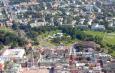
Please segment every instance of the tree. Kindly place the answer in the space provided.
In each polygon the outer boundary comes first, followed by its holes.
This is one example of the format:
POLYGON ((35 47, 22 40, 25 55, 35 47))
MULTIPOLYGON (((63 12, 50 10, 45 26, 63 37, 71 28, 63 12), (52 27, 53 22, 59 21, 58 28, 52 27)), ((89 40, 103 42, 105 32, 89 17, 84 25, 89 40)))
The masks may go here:
POLYGON ((12 28, 12 29, 17 30, 18 28, 17 24, 15 23, 13 23, 12 28))
POLYGON ((11 45, 11 49, 12 49, 18 46, 18 44, 14 41, 11 45))
POLYGON ((78 38, 80 40, 85 40, 86 38, 86 34, 82 31, 77 31, 76 34, 76 38, 78 38))
POLYGON ((35 37, 33 40, 33 45, 39 45, 40 43, 39 42, 35 37))
POLYGON ((95 41, 96 43, 101 44, 103 38, 98 36, 95 36, 95 41))
POLYGON ((7 31, 8 32, 4 31, 0 31, 0 44, 6 45, 10 45, 13 46, 13 47, 18 45, 19 46, 24 46, 26 41, 22 38, 16 35, 15 33, 7 31))
POLYGON ((2 45, 0 45, 0 50, 4 48, 4 46, 2 45))

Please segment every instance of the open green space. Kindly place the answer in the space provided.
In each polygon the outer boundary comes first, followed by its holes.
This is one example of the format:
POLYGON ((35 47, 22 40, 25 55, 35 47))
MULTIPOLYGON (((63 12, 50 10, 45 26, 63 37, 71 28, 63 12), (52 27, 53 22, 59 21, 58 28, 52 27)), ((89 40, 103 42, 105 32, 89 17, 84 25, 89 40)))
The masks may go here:
POLYGON ((101 42, 105 43, 106 45, 107 43, 106 48, 106 50, 107 48, 109 52, 110 50, 110 54, 115 57, 115 46, 114 48, 115 44, 115 32, 109 33, 104 32, 92 31, 84 31, 86 34, 94 36, 98 36, 102 38, 101 42), (107 46, 108 44, 109 46, 107 46), (112 46, 110 46, 110 45, 111 45, 112 46))
POLYGON ((106 42, 108 44, 115 45, 115 33, 106 33, 104 38, 103 41, 104 42, 106 42))
POLYGON ((92 31, 88 30, 90 31, 84 31, 85 33, 90 35, 97 36, 104 37, 104 34, 106 33, 97 31, 92 31))
POLYGON ((0 27, 0 31, 7 32, 16 32, 11 29, 12 28, 4 27, 0 27))
POLYGON ((102 38, 102 42, 104 42, 111 45, 115 45, 115 32, 109 33, 104 32, 92 31, 84 31, 85 33, 89 35, 98 36, 102 38))
MULTIPOLYGON (((55 48, 55 47, 60 45, 61 44, 57 43, 52 42, 50 38, 48 37, 51 36, 52 36, 57 33, 61 33, 63 31, 59 30, 55 30, 57 31, 52 31, 43 33, 39 35, 37 39, 38 39, 39 43, 39 46, 42 47, 55 48)), ((68 40, 64 39, 59 41, 61 42, 59 43, 62 43, 64 45, 69 46, 73 44, 75 42, 79 40, 75 39, 74 40, 70 39, 68 40)), ((68 37, 65 35, 64 33, 64 37, 68 37)))

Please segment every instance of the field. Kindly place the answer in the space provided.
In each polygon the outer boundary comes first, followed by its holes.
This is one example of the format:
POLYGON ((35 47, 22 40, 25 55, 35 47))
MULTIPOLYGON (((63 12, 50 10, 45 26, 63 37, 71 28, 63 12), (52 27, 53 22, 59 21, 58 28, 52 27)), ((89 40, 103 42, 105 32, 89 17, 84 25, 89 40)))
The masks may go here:
POLYGON ((103 38, 102 42, 104 42, 108 44, 115 45, 115 32, 111 33, 102 32, 94 31, 84 31, 85 33, 90 35, 102 37, 103 38))
POLYGON ((115 45, 115 33, 106 33, 104 38, 103 41, 104 42, 109 43, 107 44, 115 45))
MULTIPOLYGON (((50 39, 49 40, 49 36, 53 36, 51 35, 62 32, 60 30, 56 30, 56 31, 47 32, 42 34, 38 36, 38 40, 40 44, 39 43, 39 47, 43 47, 54 48, 57 46, 61 45, 57 43, 56 45, 56 43, 52 43, 50 39)), ((74 42, 79 41, 77 39, 75 40, 69 40, 65 41, 65 40, 60 41, 62 44, 63 42, 63 45, 67 46, 71 46, 74 42)))
POLYGON ((104 32, 92 31, 84 31, 85 33, 90 35, 97 36, 104 37, 104 32))
POLYGON ((56 30, 58 31, 47 32, 42 34, 38 36, 39 46, 40 47, 55 48, 56 46, 53 44, 49 42, 51 41, 48 41, 48 36, 51 35, 55 34, 56 33, 61 31, 56 30))
POLYGON ((16 32, 14 31, 10 28, 4 27, 0 27, 0 31, 9 32, 16 32))

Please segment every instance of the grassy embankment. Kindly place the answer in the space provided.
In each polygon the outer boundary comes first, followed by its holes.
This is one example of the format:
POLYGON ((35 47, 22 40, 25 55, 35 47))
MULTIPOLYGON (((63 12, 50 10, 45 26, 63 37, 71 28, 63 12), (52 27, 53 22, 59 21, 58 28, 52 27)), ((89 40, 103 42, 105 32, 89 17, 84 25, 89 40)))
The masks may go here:
MULTIPOLYGON (((91 31, 85 31, 86 34, 89 34, 94 36, 98 36, 103 38, 101 42, 105 42, 103 43, 110 45, 115 45, 115 32, 109 33, 103 32, 91 31)), ((110 48, 112 47, 107 46, 108 49, 112 51, 112 53, 110 53, 111 55, 115 57, 115 48, 113 49, 110 48)))

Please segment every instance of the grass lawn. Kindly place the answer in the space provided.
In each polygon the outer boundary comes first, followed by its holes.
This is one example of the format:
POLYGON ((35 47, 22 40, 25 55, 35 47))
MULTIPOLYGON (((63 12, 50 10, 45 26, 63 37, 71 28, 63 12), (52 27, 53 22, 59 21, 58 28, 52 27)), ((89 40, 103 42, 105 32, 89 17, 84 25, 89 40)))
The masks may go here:
POLYGON ((109 43, 107 44, 115 45, 115 32, 113 33, 106 33, 104 38, 103 41, 104 42, 109 43))
POLYGON ((106 33, 97 31, 92 31, 88 30, 90 31, 84 31, 85 33, 90 35, 97 36, 104 37, 104 34, 106 33))
POLYGON ((114 50, 113 53, 110 54, 115 58, 115 52, 114 50))
POLYGON ((84 31, 85 33, 90 35, 102 37, 104 39, 102 41, 112 45, 115 45, 115 32, 111 33, 102 32, 94 31, 84 31))
POLYGON ((5 27, 0 27, 0 31, 9 32, 14 32, 11 28, 5 27))
POLYGON ((56 33, 61 32, 60 30, 56 30, 58 31, 47 32, 42 34, 38 36, 38 40, 40 44, 39 47, 44 47, 51 48, 55 48, 57 46, 53 44, 48 40, 48 36, 50 35, 51 36, 56 33))

